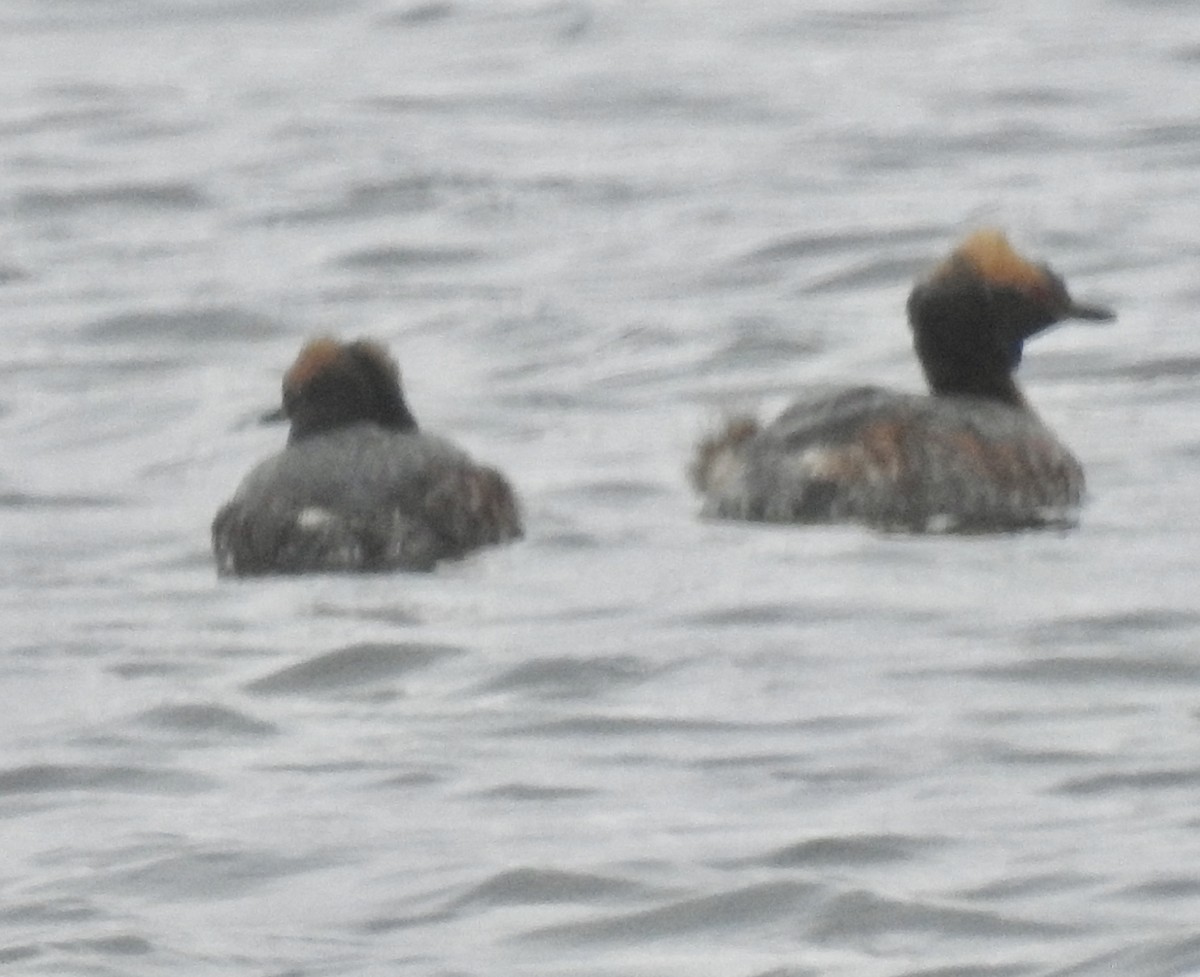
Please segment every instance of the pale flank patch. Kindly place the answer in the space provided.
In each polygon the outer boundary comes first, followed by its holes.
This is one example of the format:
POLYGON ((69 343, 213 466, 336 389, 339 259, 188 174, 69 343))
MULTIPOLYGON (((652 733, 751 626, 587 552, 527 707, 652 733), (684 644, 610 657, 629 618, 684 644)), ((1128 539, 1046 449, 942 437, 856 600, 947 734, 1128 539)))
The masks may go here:
POLYGON ((297 514, 296 525, 303 530, 315 530, 323 528, 336 519, 335 514, 328 510, 320 507, 310 506, 303 509, 297 514))

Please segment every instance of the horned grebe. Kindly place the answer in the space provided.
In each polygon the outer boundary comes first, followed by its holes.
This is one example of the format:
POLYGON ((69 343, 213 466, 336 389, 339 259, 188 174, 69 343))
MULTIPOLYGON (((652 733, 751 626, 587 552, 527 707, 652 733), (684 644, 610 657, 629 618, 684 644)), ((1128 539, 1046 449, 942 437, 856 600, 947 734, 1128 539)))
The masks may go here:
POLYGON ((219 574, 230 575, 332 571, 427 570, 442 559, 458 557, 475 548, 518 538, 523 534, 517 501, 509 483, 498 471, 478 464, 447 440, 420 432, 402 396, 398 367, 382 346, 367 340, 344 343, 326 337, 308 343, 283 378, 283 414, 291 423, 286 449, 256 465, 212 523, 212 541, 219 574))
POLYGON ((706 516, 762 521, 816 523, 855 522, 886 530, 976 532, 1073 525, 1084 494, 1084 476, 1080 464, 1035 415, 1012 379, 1026 340, 1062 319, 1111 320, 1111 310, 1072 301, 1062 279, 1047 266, 1033 263, 1018 255, 1001 232, 983 229, 970 236, 909 295, 907 310, 916 352, 933 396, 892 392, 872 386, 815 393, 796 402, 768 427, 740 417, 700 444, 690 470, 692 482, 703 497, 706 516))

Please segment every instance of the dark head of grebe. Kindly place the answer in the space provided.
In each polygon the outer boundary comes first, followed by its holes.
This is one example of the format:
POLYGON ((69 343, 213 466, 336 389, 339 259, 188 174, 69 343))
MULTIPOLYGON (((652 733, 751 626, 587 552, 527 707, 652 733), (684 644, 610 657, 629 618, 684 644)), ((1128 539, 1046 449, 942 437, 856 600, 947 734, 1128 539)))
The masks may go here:
POLYGON ((1062 278, 1045 264, 1035 264, 1018 255, 1001 232, 989 228, 970 235, 926 280, 915 285, 908 299, 907 309, 916 351, 931 391, 936 395, 971 395, 998 400, 1019 407, 1025 403, 1012 378, 1021 358, 1025 341, 1064 319, 1111 320, 1115 314, 1103 307, 1073 301, 1062 278))
POLYGON ((381 345, 363 338, 345 344, 328 337, 313 340, 306 344, 284 377, 282 386, 283 414, 290 422, 289 442, 293 442, 357 422, 370 422, 393 431, 416 431, 417 424, 403 396, 398 365, 381 345))
POLYGON ((793 403, 776 421, 764 426, 753 418, 738 418, 699 445, 689 473, 703 498, 705 515, 752 520, 806 522, 860 522, 880 528, 914 531, 996 531, 1072 524, 1084 493, 1083 469, 1029 408, 1014 380, 1025 341, 1065 318, 1105 321, 1114 317, 1108 309, 1075 301, 1058 275, 1047 266, 1022 258, 999 231, 983 230, 970 235, 931 274, 914 287, 906 304, 915 347, 932 396, 891 392, 875 387, 815 391, 793 403))
POLYGON ((307 343, 283 378, 283 409, 273 417, 291 421, 287 447, 252 469, 212 523, 212 541, 220 574, 231 575, 351 570, 430 569, 440 560, 459 557, 476 548, 521 537, 522 528, 516 495, 500 471, 477 463, 450 441, 420 431, 401 391, 399 368, 381 345, 362 339, 347 343, 324 337, 307 343))

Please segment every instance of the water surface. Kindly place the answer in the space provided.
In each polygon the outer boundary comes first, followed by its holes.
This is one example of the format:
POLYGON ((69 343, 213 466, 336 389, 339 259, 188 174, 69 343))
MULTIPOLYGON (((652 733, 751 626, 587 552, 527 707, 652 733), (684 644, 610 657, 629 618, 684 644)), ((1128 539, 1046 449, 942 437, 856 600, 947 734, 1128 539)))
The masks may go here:
POLYGON ((1164 977, 1200 971, 1200 782, 1198 545, 1200 128, 1187 95, 1200 83, 1200 14, 1188 2, 624 2, 14 1, 0 5, 0 330, 0 605, 3 609, 0 962, 16 974, 603 975, 938 977, 1164 977), (902 313, 910 281, 977 223, 998 223, 1121 318, 1109 327, 1064 326, 1029 348, 1022 379, 1040 413, 1085 462, 1092 498, 1077 532, 962 539, 889 538, 852 528, 796 530, 701 522, 683 475, 690 445, 728 410, 775 411, 806 383, 874 382, 919 389, 902 313), (326 332, 380 337, 398 355, 416 416, 511 474, 525 500, 529 538, 427 575, 217 581, 207 524, 243 473, 284 436, 256 423, 303 338, 326 332))

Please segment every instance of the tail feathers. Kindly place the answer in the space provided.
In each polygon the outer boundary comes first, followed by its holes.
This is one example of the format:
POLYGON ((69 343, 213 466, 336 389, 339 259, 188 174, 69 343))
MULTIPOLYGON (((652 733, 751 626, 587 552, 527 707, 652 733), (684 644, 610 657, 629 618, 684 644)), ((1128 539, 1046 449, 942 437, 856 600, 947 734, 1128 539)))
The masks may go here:
POLYGON ((728 419, 719 431, 709 435, 700 441, 688 470, 689 480, 698 493, 705 494, 713 488, 729 456, 735 453, 742 444, 759 433, 761 425, 757 419, 744 415, 728 419))

